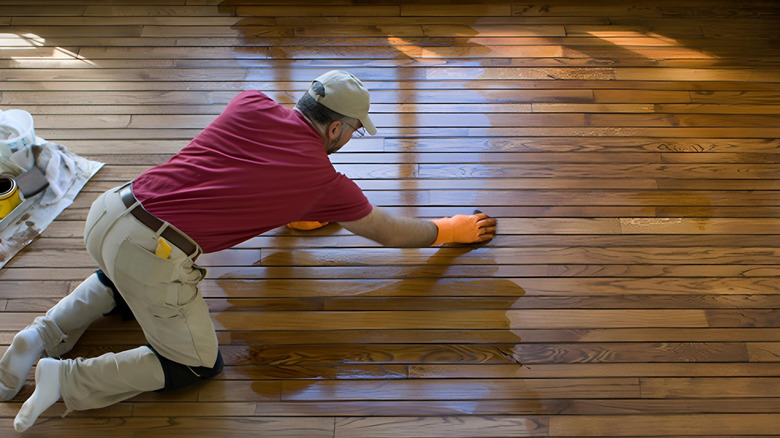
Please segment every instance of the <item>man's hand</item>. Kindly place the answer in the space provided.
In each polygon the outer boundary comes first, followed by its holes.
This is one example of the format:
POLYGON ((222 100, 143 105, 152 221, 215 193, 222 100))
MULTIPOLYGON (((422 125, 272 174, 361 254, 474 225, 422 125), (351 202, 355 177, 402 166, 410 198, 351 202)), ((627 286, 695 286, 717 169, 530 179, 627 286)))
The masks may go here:
POLYGON ((478 243, 485 242, 492 239, 495 235, 496 231, 496 219, 490 217, 486 214, 479 211, 471 215, 459 215, 433 220, 434 224, 438 227, 438 235, 433 245, 448 243, 478 243))

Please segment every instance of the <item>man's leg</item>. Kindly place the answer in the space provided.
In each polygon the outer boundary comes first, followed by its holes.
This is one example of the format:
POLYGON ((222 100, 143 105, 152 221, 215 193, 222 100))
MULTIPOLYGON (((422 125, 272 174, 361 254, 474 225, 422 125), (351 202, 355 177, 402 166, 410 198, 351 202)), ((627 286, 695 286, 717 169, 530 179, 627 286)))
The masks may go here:
POLYGON ((33 425, 38 417, 61 397, 69 410, 83 410, 104 407, 132 397, 143 392, 161 390, 173 390, 189 386, 200 381, 212 378, 222 371, 223 363, 221 355, 217 355, 217 360, 213 367, 191 367, 174 362, 157 355, 150 347, 139 347, 118 354, 108 353, 95 358, 58 360, 46 358, 40 360, 36 369, 36 388, 33 394, 24 404, 15 419, 14 426, 18 432, 23 432, 33 425))
POLYGON ((108 354, 88 360, 43 361, 37 392, 22 408, 15 423, 22 430, 31 426, 37 417, 61 395, 69 409, 89 409, 110 405, 144 391, 177 388, 218 374, 222 367, 215 331, 206 304, 199 292, 198 285, 205 275, 205 270, 195 265, 194 261, 200 251, 187 255, 175 246, 167 259, 155 255, 160 230, 152 231, 128 213, 128 206, 124 205, 118 190, 111 190, 96 200, 90 212, 85 229, 87 250, 114 284, 136 318, 146 337, 161 359, 148 346, 117 354, 108 354), (59 381, 46 377, 52 374, 43 371, 59 368, 59 381))
POLYGON ((15 418, 14 427, 20 433, 31 427, 39 416, 62 396, 69 410, 79 410, 103 407, 134 396, 142 392, 163 389, 165 382, 164 374, 158 358, 147 346, 118 353, 107 353, 99 357, 87 359, 69 359, 61 360, 45 358, 39 361, 36 371, 36 388, 33 394, 24 404, 15 418))
MULTIPOLYGON (((207 306, 198 289, 198 285, 205 275, 205 271, 194 263, 201 251, 198 247, 194 254, 186 254, 175 245, 171 245, 171 252, 166 259, 155 255, 159 237, 164 229, 152 230, 128 213, 136 204, 127 207, 122 200, 119 189, 110 191, 96 201, 90 213, 104 211, 104 215, 94 214, 100 219, 88 220, 86 244, 88 251, 116 287, 142 329, 148 342, 160 355, 176 362, 196 367, 211 366, 215 363, 218 350, 216 334, 207 306)), ((175 230, 174 226, 164 226, 175 230)))
POLYGON ((112 289, 101 281, 97 272, 88 278, 47 312, 45 316, 37 317, 31 325, 17 334, 0 361, 0 400, 10 400, 19 392, 31 368, 44 351, 50 356, 59 356, 70 351, 76 342, 90 324, 103 315, 112 311, 116 305, 112 289))

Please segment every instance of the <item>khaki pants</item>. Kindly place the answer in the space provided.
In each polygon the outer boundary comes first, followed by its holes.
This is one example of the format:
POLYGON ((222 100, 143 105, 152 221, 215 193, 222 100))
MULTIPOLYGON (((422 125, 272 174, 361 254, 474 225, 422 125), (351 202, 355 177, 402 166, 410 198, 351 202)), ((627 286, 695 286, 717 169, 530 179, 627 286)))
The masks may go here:
POLYGON ((93 204, 87 219, 85 229, 85 242, 88 251, 106 275, 111 279, 137 319, 150 345, 161 355, 170 360, 189 366, 212 367, 216 360, 218 351, 217 338, 207 306, 198 289, 198 283, 205 277, 205 270, 195 264, 194 260, 201 252, 199 246, 194 255, 188 256, 174 245, 169 259, 162 259, 154 254, 159 235, 164 229, 154 232, 141 223, 129 213, 130 208, 125 207, 118 193, 123 186, 105 192, 93 204))
MULTIPOLYGON (((195 367, 214 367, 218 352, 217 339, 207 307, 197 287, 206 271, 193 263, 201 251, 198 246, 195 254, 188 256, 173 245, 169 260, 154 255, 158 234, 136 220, 122 202, 118 193, 121 187, 106 192, 93 203, 85 228, 85 241, 88 251, 111 280, 136 317, 150 345, 162 356, 174 362, 195 367)), ((105 354, 96 358, 62 360, 60 368, 60 392, 68 410, 83 410, 108 406, 146 391, 162 389, 165 384, 163 368, 155 353, 145 346, 125 351, 105 354)), ((51 355, 63 354, 69 350, 90 323, 115 306, 111 291, 94 274, 51 309, 46 316, 37 318, 34 324, 43 337, 46 352, 51 355)))

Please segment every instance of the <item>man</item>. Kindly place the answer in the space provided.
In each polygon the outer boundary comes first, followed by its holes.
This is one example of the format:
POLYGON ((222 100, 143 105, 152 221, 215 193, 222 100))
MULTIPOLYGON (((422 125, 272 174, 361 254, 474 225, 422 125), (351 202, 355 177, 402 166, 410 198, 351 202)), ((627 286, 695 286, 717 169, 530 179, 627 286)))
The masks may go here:
POLYGON ((198 287, 206 272, 194 263, 199 254, 222 250, 279 226, 295 222, 304 229, 312 223, 338 222, 349 231, 392 247, 419 247, 450 242, 470 243, 487 241, 494 236, 496 221, 484 214, 458 215, 432 221, 394 216, 371 204, 352 180, 334 170, 327 156, 343 147, 355 133, 364 129, 373 135, 377 132, 369 116, 369 93, 357 78, 343 71, 331 71, 317 78, 293 110, 281 106, 257 90, 241 93, 230 102, 222 114, 168 162, 150 169, 131 182, 106 192, 93 203, 85 225, 85 245, 100 269, 27 328, 17 334, 0 362, 0 400, 10 400, 18 393, 35 361, 44 353, 35 370, 36 389, 17 414, 14 425, 19 433, 32 426, 39 415, 62 397, 69 411, 104 407, 144 392, 181 388, 218 374, 223 366, 212 321, 198 287), (53 359, 69 351, 91 322, 116 309, 132 312, 150 345, 88 359, 53 359))

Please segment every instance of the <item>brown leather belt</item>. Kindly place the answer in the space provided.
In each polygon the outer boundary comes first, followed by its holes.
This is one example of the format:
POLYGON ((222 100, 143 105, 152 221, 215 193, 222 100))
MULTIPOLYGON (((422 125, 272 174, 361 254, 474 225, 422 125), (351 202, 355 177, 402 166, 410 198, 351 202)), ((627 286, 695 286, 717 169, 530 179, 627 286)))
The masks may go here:
MULTIPOLYGON (((171 227, 166 227, 161 234, 163 238, 183 251, 187 256, 191 256, 196 252, 197 248, 190 240, 171 227)), ((129 213, 151 230, 157 232, 164 224, 164 222, 145 210, 140 203, 135 207, 129 213)), ((137 202, 135 196, 133 195, 131 185, 120 190, 120 198, 127 209, 137 202)))

